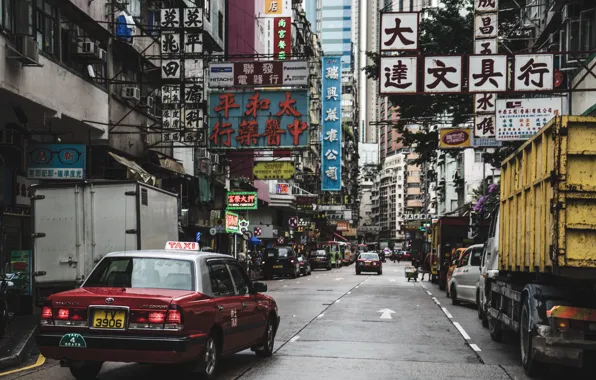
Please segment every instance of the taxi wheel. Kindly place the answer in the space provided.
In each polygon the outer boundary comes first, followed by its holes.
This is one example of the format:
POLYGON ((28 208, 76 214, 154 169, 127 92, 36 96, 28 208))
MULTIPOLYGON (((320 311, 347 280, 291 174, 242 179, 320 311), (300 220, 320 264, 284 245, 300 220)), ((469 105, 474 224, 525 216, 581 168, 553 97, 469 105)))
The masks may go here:
POLYGON ((452 285, 451 288, 450 296, 451 296, 453 306, 454 305, 459 305, 460 303, 460 302, 457 298, 457 291, 455 285, 452 285))
POLYGON ((204 351, 203 355, 199 364, 199 369, 203 379, 214 379, 217 369, 219 362, 219 346, 218 341, 212 333, 208 338, 205 344, 204 351))
POLYGON ((273 317, 269 317, 264 334, 263 339, 263 346, 255 350, 255 354, 260 357, 270 357, 273 355, 275 335, 275 330, 274 319, 273 317))
POLYGON ((95 380, 101 369, 103 362, 93 362, 85 361, 82 365, 70 367, 69 368, 72 375, 76 380, 95 380))

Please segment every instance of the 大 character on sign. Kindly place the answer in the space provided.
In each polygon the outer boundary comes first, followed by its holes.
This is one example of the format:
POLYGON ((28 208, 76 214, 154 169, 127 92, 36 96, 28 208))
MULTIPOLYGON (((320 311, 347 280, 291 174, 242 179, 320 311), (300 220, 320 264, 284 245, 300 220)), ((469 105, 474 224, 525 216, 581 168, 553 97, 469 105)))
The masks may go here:
POLYGON ((414 30, 409 27, 401 27, 402 20, 398 16, 394 20, 395 24, 395 28, 385 28, 384 31, 387 35, 391 35, 391 37, 388 41, 384 42, 384 46, 392 46, 398 37, 403 45, 410 45, 415 44, 415 41, 410 39, 406 38, 404 34, 407 33, 413 34, 414 30))
POLYGON ((301 113, 292 106, 296 103, 296 99, 292 99, 291 94, 290 92, 286 92, 285 96, 285 100, 281 102, 279 102, 280 111, 275 115, 277 116, 288 115, 292 116, 297 117, 301 116, 301 113))

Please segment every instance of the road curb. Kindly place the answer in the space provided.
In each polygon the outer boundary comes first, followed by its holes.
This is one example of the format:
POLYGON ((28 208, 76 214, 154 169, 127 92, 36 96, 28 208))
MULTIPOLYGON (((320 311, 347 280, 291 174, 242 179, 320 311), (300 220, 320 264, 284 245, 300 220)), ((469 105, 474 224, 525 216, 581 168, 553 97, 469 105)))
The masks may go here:
POLYGON ((11 352, 9 352, 7 356, 0 357, 0 369, 4 369, 17 366, 23 362, 29 354, 30 350, 34 343, 37 328, 33 328, 29 333, 25 335, 25 339, 17 343, 17 344, 11 352))

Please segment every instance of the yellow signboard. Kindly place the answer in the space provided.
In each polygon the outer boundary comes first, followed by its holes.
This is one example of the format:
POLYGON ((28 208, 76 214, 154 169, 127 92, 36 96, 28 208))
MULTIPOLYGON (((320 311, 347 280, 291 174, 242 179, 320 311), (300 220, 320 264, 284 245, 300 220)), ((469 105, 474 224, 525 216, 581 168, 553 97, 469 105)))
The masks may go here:
POLYGON ((264 180, 279 179, 284 180, 292 179, 294 175, 295 171, 294 167, 294 163, 289 161, 282 161, 278 162, 272 161, 266 162, 256 162, 253 170, 253 174, 255 179, 264 180))
POLYGON ((439 130, 440 134, 439 149, 454 149, 467 148, 471 146, 471 130, 466 128, 446 128, 439 130))
POLYGON ((281 0, 265 0, 265 15, 277 15, 281 16, 282 15, 283 5, 283 1, 281 0))

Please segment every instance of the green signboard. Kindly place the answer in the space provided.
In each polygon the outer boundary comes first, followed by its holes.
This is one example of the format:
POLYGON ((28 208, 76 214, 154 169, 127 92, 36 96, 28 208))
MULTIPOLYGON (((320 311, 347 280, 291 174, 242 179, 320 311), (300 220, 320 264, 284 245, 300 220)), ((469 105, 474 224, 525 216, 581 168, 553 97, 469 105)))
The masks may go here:
POLYGON ((23 250, 17 251, 10 251, 10 268, 9 272, 19 274, 12 280, 15 284, 15 288, 19 289, 21 293, 29 295, 32 291, 31 286, 31 251, 23 250))
POLYGON ((257 209, 258 199, 257 192, 228 192, 227 197, 227 210, 253 210, 257 209))

